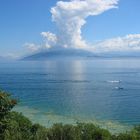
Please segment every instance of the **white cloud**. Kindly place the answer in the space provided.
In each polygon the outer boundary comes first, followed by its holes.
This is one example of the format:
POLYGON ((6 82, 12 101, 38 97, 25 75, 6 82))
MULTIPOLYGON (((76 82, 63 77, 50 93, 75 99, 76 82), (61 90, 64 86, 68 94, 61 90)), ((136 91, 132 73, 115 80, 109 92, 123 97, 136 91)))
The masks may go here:
POLYGON ((73 0, 69 1, 57 1, 56 6, 51 8, 52 18, 52 20, 56 23, 57 29, 58 29, 56 34, 54 34, 50 32, 42 32, 41 35, 42 35, 44 39, 44 43, 41 48, 39 45, 32 44, 26 43, 25 46, 34 51, 41 49, 47 49, 53 47, 66 47, 81 48, 89 50, 95 52, 109 52, 120 51, 124 52, 131 51, 140 51, 140 34, 130 34, 123 37, 120 37, 109 39, 96 43, 90 47, 87 45, 86 41, 82 38, 81 34, 81 30, 82 26, 86 23, 86 18, 89 16, 93 16, 98 15, 108 10, 113 8, 117 8, 116 5, 118 4, 118 0, 73 0))
POLYGON ((41 34, 44 39, 45 44, 44 47, 46 48, 50 48, 56 45, 57 41, 57 39, 56 35, 50 32, 42 32, 41 34))
POLYGON ((95 52, 111 52, 118 51, 122 52, 133 51, 140 51, 140 34, 130 34, 123 37, 120 37, 109 39, 99 42, 95 44, 93 45, 95 46, 88 48, 95 52))
POLYGON ((43 37, 44 41, 42 45, 40 45, 32 43, 24 43, 26 44, 22 45, 32 52, 41 51, 51 48, 51 47, 56 45, 57 39, 56 35, 50 32, 42 32, 41 35, 43 37))
POLYGON ((89 16, 93 16, 98 15, 110 9, 115 8, 118 2, 118 0, 72 0, 68 1, 58 1, 56 4, 56 6, 51 8, 52 20, 53 21, 56 23, 57 28, 57 32, 58 33, 54 34, 50 32, 42 32, 41 34, 44 40, 44 41, 43 45, 38 45, 31 43, 25 43, 24 46, 26 46, 29 50, 34 51, 42 50, 51 48, 52 47, 57 48, 55 47, 68 48, 70 47, 75 48, 81 48, 85 49, 88 46, 86 42, 82 37, 81 34, 81 30, 82 26, 86 23, 86 18, 89 16))
POLYGON ((25 43, 23 46, 30 50, 32 52, 36 51, 40 49, 40 46, 33 43, 25 43))
POLYGON ((118 0, 72 0, 68 2, 61 1, 57 2, 56 6, 51 9, 52 17, 52 19, 56 24, 58 30, 57 37, 58 38, 57 45, 60 47, 68 47, 83 48, 87 47, 87 45, 86 41, 82 39, 81 33, 81 29, 82 27, 86 22, 86 18, 89 16, 93 16, 98 15, 110 9, 115 8, 118 2, 118 0))

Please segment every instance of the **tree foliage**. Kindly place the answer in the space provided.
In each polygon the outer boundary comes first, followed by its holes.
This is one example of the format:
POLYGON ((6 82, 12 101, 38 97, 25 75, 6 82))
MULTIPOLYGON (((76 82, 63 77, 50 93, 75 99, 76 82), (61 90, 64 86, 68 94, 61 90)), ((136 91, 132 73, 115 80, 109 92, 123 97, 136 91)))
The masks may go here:
POLYGON ((101 128, 93 124, 89 123, 77 123, 77 125, 71 125, 55 124, 50 128, 46 128, 38 124, 33 124, 28 118, 24 116, 20 113, 11 111, 12 108, 17 104, 17 100, 12 99, 10 95, 4 92, 0 91, 0 140, 140 140, 140 126, 136 126, 132 131, 115 135, 111 134, 108 130, 104 129, 101 128))

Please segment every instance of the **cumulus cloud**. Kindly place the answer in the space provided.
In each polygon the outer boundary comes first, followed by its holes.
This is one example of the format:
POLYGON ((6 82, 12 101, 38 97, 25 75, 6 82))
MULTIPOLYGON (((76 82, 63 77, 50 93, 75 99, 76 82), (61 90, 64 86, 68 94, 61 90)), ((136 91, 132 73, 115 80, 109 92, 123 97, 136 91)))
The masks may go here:
POLYGON ((38 45, 31 43, 25 43, 24 46, 25 46, 32 51, 43 50, 49 49, 53 47, 54 48, 58 47, 59 48, 70 48, 68 47, 75 48, 80 48, 99 53, 106 52, 123 51, 121 52, 128 51, 140 51, 140 34, 130 34, 123 37, 118 37, 98 42, 91 46, 87 45, 86 41, 82 38, 81 34, 81 30, 82 26, 86 23, 86 18, 89 16, 95 16, 100 14, 108 10, 113 8, 117 8, 118 0, 72 0, 68 1, 57 1, 56 6, 51 8, 52 20, 52 21, 56 23, 57 29, 56 27, 57 31, 56 34, 49 32, 42 32, 41 35, 43 37, 44 41, 43 45, 38 45))
POLYGON ((57 36, 54 34, 50 32, 42 32, 41 34, 44 39, 45 44, 44 47, 46 48, 50 48, 56 45, 57 41, 57 36))
POLYGON ((81 34, 81 30, 82 26, 86 23, 86 18, 89 16, 93 16, 98 15, 110 9, 115 8, 118 2, 118 0, 72 0, 68 2, 61 1, 57 2, 56 6, 52 8, 51 7, 52 19, 56 24, 58 31, 57 35, 58 39, 57 44, 59 47, 66 47, 83 48, 87 47, 87 45, 86 41, 82 38, 81 34))
POLYGON ((82 26, 86 23, 86 18, 90 16, 95 16, 100 14, 108 10, 113 8, 117 8, 118 0, 72 0, 68 1, 57 1, 56 6, 51 8, 52 20, 52 21, 56 23, 57 29, 57 30, 56 34, 49 32, 42 32, 41 34, 44 40, 44 44, 42 46, 40 45, 36 45, 32 43, 27 43, 23 46, 25 46, 28 48, 33 51, 40 50, 48 49, 52 47, 57 48, 55 47, 67 48, 71 47, 72 48, 80 48, 95 52, 102 52, 127 51, 140 51, 140 34, 130 34, 123 37, 118 37, 98 42, 91 46, 87 45, 86 41, 82 38, 81 34, 81 30, 82 26))
POLYGON ((56 34, 49 32, 42 32, 41 34, 44 40, 44 42, 42 46, 31 43, 25 43, 24 46, 25 46, 32 51, 42 50, 52 48, 52 47, 56 48, 81 48, 86 49, 88 45, 87 45, 86 41, 82 38, 81 34, 81 30, 82 26, 86 23, 86 18, 89 16, 93 16, 98 15, 108 10, 113 8, 117 8, 117 6, 118 0, 72 0, 68 1, 59 1, 57 2, 55 7, 52 7, 50 13, 51 11, 52 17, 52 21, 56 23, 57 29, 56 27, 57 31, 56 34))
POLYGON ((140 51, 140 34, 130 34, 123 37, 120 37, 109 39, 99 42, 93 45, 95 46, 92 47, 92 51, 97 52, 108 52, 121 51, 119 52, 123 51, 121 52, 127 51, 125 52, 130 51, 140 51))
POLYGON ((51 48, 51 47, 56 45, 57 39, 56 35, 50 32, 41 32, 41 36, 43 37, 43 42, 44 40, 43 44, 39 45, 41 44, 37 45, 39 44, 29 43, 24 43, 26 44, 22 45, 32 52, 39 51, 41 51, 51 48))
POLYGON ((33 43, 24 43, 26 44, 22 45, 32 52, 36 51, 40 49, 40 45, 37 45, 33 43))

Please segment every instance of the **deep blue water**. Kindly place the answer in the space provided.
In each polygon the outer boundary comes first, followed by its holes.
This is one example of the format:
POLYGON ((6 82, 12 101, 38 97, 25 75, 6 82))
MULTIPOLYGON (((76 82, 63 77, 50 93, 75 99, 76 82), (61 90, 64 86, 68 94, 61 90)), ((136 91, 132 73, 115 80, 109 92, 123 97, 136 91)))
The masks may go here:
POLYGON ((0 88, 7 91, 11 92, 16 98, 20 99, 20 105, 38 109, 43 112, 47 112, 52 111, 56 114, 66 116, 75 116, 84 117, 90 119, 95 118, 101 120, 106 120, 117 121, 121 123, 128 124, 140 124, 140 59, 92 59, 94 60, 60 61, 54 61, 33 62, 25 61, 0 62, 0 88))

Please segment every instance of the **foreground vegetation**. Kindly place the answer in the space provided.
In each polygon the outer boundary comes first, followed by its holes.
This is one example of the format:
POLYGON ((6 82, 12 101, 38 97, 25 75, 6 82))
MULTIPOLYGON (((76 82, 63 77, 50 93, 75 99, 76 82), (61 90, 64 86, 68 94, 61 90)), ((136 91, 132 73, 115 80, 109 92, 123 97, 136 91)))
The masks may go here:
POLYGON ((140 140, 140 126, 136 127, 130 132, 128 132, 116 135, 111 134, 109 131, 98 127, 93 124, 79 123, 76 124, 78 125, 69 125, 55 124, 50 128, 46 128, 38 124, 34 124, 27 118, 20 113, 14 112, 10 110, 17 104, 17 100, 12 99, 10 95, 2 91, 0 91, 0 140, 140 140))

